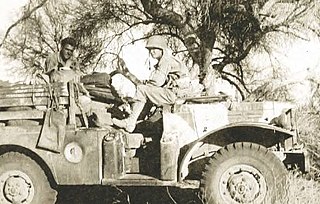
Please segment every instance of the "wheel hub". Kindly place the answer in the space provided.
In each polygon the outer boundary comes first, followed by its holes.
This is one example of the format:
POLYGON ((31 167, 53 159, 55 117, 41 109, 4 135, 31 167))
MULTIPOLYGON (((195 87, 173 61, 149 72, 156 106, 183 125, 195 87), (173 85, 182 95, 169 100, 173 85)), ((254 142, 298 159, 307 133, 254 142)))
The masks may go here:
POLYGON ((3 203, 22 203, 24 204, 31 203, 32 199, 34 195, 34 190, 33 185, 30 178, 24 173, 20 171, 8 171, 0 176, 0 189, 2 189, 2 193, 0 193, 0 202, 3 203))
POLYGON ((230 193, 231 197, 235 200, 241 203, 251 202, 256 196, 259 192, 259 185, 253 176, 253 175, 247 172, 241 172, 241 173, 234 175, 232 175, 229 179, 227 184, 227 188, 230 193))
POLYGON ((266 195, 266 186, 265 179, 259 171, 253 167, 246 165, 237 165, 232 167, 231 167, 224 172, 221 178, 220 187, 220 191, 223 198, 227 203, 261 203, 266 195))

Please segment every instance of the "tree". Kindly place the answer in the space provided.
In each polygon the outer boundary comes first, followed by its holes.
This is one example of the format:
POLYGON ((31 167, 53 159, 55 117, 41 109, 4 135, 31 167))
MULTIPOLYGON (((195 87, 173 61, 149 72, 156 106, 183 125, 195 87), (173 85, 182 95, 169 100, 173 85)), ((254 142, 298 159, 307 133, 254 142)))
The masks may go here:
MULTIPOLYGON (((245 65, 247 58, 255 52, 271 52, 270 39, 276 40, 275 35, 290 38, 302 38, 301 31, 309 28, 303 19, 309 17, 317 2, 316 0, 198 0, 191 1, 187 0, 114 0, 74 0, 72 4, 61 1, 56 8, 57 13, 52 13, 53 9, 49 7, 50 3, 43 7, 42 12, 38 12, 32 15, 28 21, 25 21, 19 29, 25 28, 26 32, 18 38, 12 38, 7 41, 8 49, 24 44, 24 49, 20 46, 18 50, 29 50, 34 55, 44 57, 54 41, 56 44, 64 33, 68 33, 80 40, 79 56, 86 67, 92 69, 100 62, 103 56, 110 53, 110 47, 113 42, 121 42, 123 36, 136 29, 144 29, 152 27, 151 31, 147 32, 145 36, 139 39, 132 39, 131 43, 154 34, 166 35, 170 38, 170 42, 175 48, 175 53, 183 54, 186 61, 191 62, 192 66, 200 69, 200 80, 204 80, 207 73, 213 71, 236 87, 244 98, 253 91, 248 87, 248 78, 252 78, 252 74, 257 74, 245 65), (44 37, 51 40, 39 46, 40 50, 31 50, 26 46, 26 38, 33 41, 44 37), (56 32, 48 36, 44 27, 48 21, 40 22, 44 17, 50 22, 50 28, 56 32), (32 38, 26 37, 32 35, 36 36, 32 38), (64 18, 68 14, 69 18, 64 18)), ((11 49, 8 53, 15 53, 11 49)), ((122 42, 120 48, 126 43, 122 42)), ((215 79, 206 79, 210 81, 215 79)))
POLYGON ((43 69, 43 62, 49 52, 58 50, 59 42, 68 27, 66 23, 67 19, 64 17, 67 13, 62 4, 58 9, 51 1, 45 0, 34 1, 30 0, 23 8, 21 18, 9 28, 2 42, 3 50, 7 56, 15 60, 19 60, 23 65, 18 69, 14 70, 24 75, 32 75, 36 70, 43 69))

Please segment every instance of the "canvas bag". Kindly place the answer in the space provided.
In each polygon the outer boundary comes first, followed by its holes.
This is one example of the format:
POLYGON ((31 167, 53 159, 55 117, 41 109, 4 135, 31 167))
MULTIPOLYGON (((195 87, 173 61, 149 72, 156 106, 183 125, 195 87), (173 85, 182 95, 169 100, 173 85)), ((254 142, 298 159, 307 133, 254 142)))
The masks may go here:
POLYGON ((50 84, 49 85, 49 90, 51 101, 51 103, 48 109, 46 110, 44 120, 42 127, 37 145, 37 147, 52 151, 58 153, 60 153, 62 146, 64 142, 66 125, 66 117, 64 113, 59 107, 57 96, 53 93, 52 92, 50 84))
POLYGON ((65 136, 66 120, 65 114, 64 114, 62 110, 55 110, 52 108, 50 108, 46 111, 44 121, 39 138, 38 142, 37 147, 49 150, 58 153, 61 151, 65 136))

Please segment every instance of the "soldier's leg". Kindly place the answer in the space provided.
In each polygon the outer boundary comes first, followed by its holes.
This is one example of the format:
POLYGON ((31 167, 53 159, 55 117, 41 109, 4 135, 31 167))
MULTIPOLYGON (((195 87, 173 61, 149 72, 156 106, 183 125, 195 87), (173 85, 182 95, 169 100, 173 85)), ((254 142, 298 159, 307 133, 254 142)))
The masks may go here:
POLYGON ((137 120, 140 114, 144 107, 145 103, 140 101, 137 101, 132 104, 132 112, 129 116, 128 118, 121 120, 114 118, 112 118, 112 121, 114 125, 118 127, 123 128, 127 131, 129 132, 133 132, 135 128, 137 120))
POLYGON ((134 131, 136 124, 138 118, 140 114, 144 107, 144 106, 148 99, 153 103, 157 105, 173 104, 176 98, 175 94, 170 91, 170 90, 150 85, 139 85, 138 87, 137 85, 137 90, 135 98, 136 100, 132 105, 132 112, 128 118, 123 120, 119 120, 115 118, 112 119, 113 123, 113 124, 130 132, 134 131))
POLYGON ((169 105, 174 104, 176 99, 177 99, 176 95, 169 89, 155 86, 151 85, 138 85, 137 88, 137 90, 135 98, 140 101, 145 101, 146 103, 146 99, 150 100, 153 104, 161 106, 164 105, 169 105))

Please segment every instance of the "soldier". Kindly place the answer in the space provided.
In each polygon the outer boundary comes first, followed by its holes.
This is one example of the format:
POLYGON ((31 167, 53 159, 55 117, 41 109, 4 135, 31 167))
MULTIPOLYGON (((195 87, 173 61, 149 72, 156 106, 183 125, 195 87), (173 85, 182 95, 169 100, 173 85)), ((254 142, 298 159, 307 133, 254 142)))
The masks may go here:
POLYGON ((83 86, 80 82, 80 77, 82 74, 80 70, 80 65, 77 59, 75 59, 74 54, 73 54, 76 47, 76 43, 75 39, 71 37, 66 37, 68 38, 64 38, 61 42, 61 48, 59 52, 56 52, 49 55, 46 60, 45 65, 45 74, 47 74, 50 78, 50 82, 67 82, 72 80, 76 80, 75 81, 79 87, 80 91, 80 92, 89 97, 89 93, 83 86))
POLYGON ((134 97, 134 101, 132 104, 132 111, 128 118, 121 120, 114 118, 112 120, 113 124, 118 127, 123 128, 129 132, 133 132, 135 128, 137 120, 145 105, 148 100, 154 104, 159 106, 168 105, 174 104, 177 97, 177 92, 179 91, 178 80, 184 77, 189 77, 189 72, 187 67, 172 55, 167 45, 166 39, 163 36, 157 35, 149 38, 147 41, 146 47, 149 51, 151 56, 158 61, 153 70, 149 79, 143 84, 138 84, 137 87, 136 93, 134 97))
POLYGON ((45 65, 45 74, 49 75, 50 77, 50 82, 59 81, 58 77, 57 75, 58 71, 64 70, 69 68, 70 69, 79 71, 79 62, 74 58, 73 53, 75 49, 76 45, 76 42, 74 38, 69 37, 65 38, 61 41, 61 49, 57 52, 55 52, 51 54, 46 58, 45 65))
MULTIPOLYGON (((45 74, 49 76, 50 83, 57 82, 61 82, 65 83, 65 89, 67 89, 67 82, 73 81, 75 85, 77 93, 77 98, 76 102, 80 112, 83 116, 85 114, 90 115, 92 110, 92 102, 90 98, 89 92, 88 92, 80 81, 80 76, 84 74, 80 70, 80 64, 74 56, 74 51, 76 47, 76 40, 71 37, 66 37, 61 42, 61 47, 59 51, 51 54, 48 56, 45 62, 45 74)), ((85 120, 85 125, 88 126, 87 122, 85 120)))

